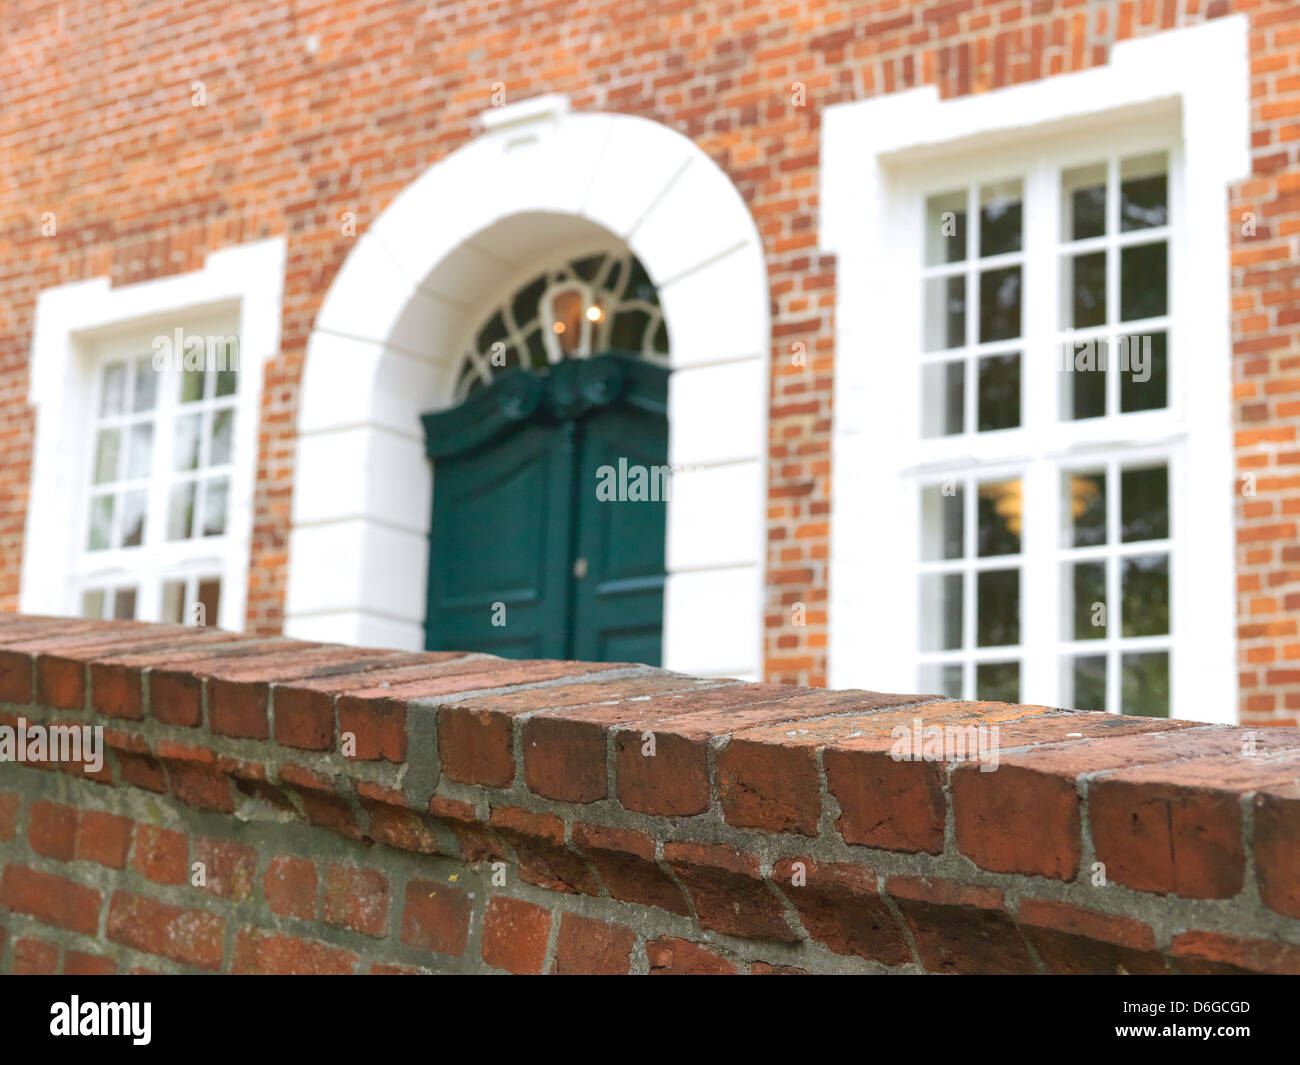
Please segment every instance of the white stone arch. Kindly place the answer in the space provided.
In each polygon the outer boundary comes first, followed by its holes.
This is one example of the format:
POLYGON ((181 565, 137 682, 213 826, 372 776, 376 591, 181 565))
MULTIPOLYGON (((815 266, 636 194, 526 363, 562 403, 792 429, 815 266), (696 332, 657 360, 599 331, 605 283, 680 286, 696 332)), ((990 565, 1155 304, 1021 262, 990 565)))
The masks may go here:
POLYGON ((726 175, 689 139, 649 120, 617 114, 569 112, 563 98, 545 97, 486 113, 484 134, 436 164, 404 190, 356 242, 326 295, 308 342, 301 392, 285 632, 298 637, 404 648, 422 647, 431 483, 417 415, 451 404, 456 366, 481 311, 528 273, 530 261, 562 251, 624 243, 637 255, 658 288, 668 326, 673 372, 670 381, 670 463, 678 468, 668 512, 664 664, 693 673, 756 677, 762 672, 763 576, 765 553, 769 293, 760 237, 741 197, 726 175))

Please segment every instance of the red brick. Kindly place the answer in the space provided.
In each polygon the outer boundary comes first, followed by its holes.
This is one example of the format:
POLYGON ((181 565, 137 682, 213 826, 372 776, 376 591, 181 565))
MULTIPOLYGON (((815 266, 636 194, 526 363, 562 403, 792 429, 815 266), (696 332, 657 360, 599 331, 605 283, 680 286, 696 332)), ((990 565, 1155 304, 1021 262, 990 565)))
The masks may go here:
POLYGON ((521 739, 526 784, 531 791, 546 798, 584 804, 605 798, 607 794, 607 750, 606 729, 600 724, 578 720, 569 720, 559 716, 537 715, 524 722, 521 739))
POLYGON ((377 871, 333 862, 327 869, 324 902, 324 919, 328 923, 373 936, 384 936, 388 930, 389 886, 387 878, 377 871))
POLYGON ((754 742, 735 736, 720 753, 717 760, 718 787, 724 819, 730 824, 742 827, 815 836, 821 811, 820 787, 815 750, 805 747, 780 745, 774 742, 754 742))
POLYGON ((132 863, 135 869, 148 879, 161 884, 183 884, 189 881, 188 838, 182 833, 143 823, 138 826, 132 863))
POLYGON ((42 654, 36 657, 35 671, 36 683, 36 701, 43 706, 64 710, 83 710, 86 705, 86 666, 82 661, 42 654))
POLYGON ((110 717, 137 720, 143 718, 143 699, 141 675, 139 671, 115 663, 95 662, 90 664, 91 704, 95 711, 110 717))
POLYGON ((317 876, 315 866, 307 859, 288 857, 277 857, 271 861, 263 878, 263 891, 270 909, 275 913, 308 921, 316 917, 317 888, 317 876))
POLYGON ((686 940, 670 937, 662 937, 646 943, 646 951, 651 975, 735 975, 738 971, 735 964, 700 945, 686 940))
POLYGON ((345 742, 349 733, 354 738, 355 752, 347 756, 360 761, 385 760, 396 764, 406 761, 406 703, 400 700, 379 698, 364 698, 348 695, 338 699, 338 717, 341 749, 347 754, 345 742))
POLYGON ((655 860, 655 841, 648 836, 632 830, 576 823, 572 830, 572 841, 592 863, 610 895, 620 901, 637 903, 684 916, 690 911, 680 889, 655 860))
POLYGON ((855 956, 889 965, 901 965, 912 961, 911 951, 895 918, 879 895, 876 874, 866 867, 843 863, 818 864, 809 858, 782 859, 773 869, 773 878, 799 913, 801 922, 811 937, 838 954, 855 956), (796 886, 796 873, 802 882, 796 886))
POLYGON ((230 793, 229 778, 213 766, 177 761, 167 761, 165 765, 171 792, 177 799, 196 808, 231 813, 234 809, 234 803, 230 793))
POLYGON ((148 676, 149 698, 149 716, 160 723, 185 727, 197 727, 202 721, 202 682, 200 678, 180 670, 150 670, 148 676))
POLYGON ((760 877, 758 859, 731 848, 717 845, 673 842, 664 844, 664 858, 687 889, 702 928, 747 938, 793 943, 797 938, 786 922, 782 904, 760 877))
POLYGON ((621 804, 631 811, 668 816, 689 816, 705 812, 709 808, 710 794, 707 748, 696 740, 666 732, 655 734, 654 756, 642 754, 645 744, 642 730, 617 732, 614 740, 616 793, 621 804))
POLYGON ((986 772, 976 764, 965 764, 955 768, 949 777, 957 848, 980 867, 996 872, 1035 875, 1061 880, 1073 880, 1077 874, 1081 856, 1081 803, 1071 778, 1033 771, 1013 764, 1000 764, 996 771, 986 772))
POLYGON ((30 704, 34 697, 34 666, 32 656, 21 652, 0 650, 0 701, 23 706, 30 704))
POLYGON ((1256 796, 1254 802, 1254 860, 1260 897, 1265 905, 1276 912, 1292 918, 1300 918, 1300 785, 1286 788, 1271 789, 1256 796))
POLYGON ((1167 974, 1168 969, 1156 946, 1154 934, 1149 926, 1134 918, 1092 911, 1075 905, 1050 900, 1026 899, 1019 904, 1017 920, 1050 973, 1063 974, 1167 974))
POLYGON ((202 969, 217 970, 221 967, 224 924, 223 918, 210 913, 174 906, 140 895, 118 890, 110 901, 107 926, 107 939, 138 950, 202 969))
POLYGON ((116 965, 112 959, 98 955, 69 949, 65 953, 63 972, 67 975, 113 975, 116 971, 116 965))
POLYGON ((269 715, 269 686, 264 682, 241 682, 212 678, 207 683, 209 729, 213 734, 248 739, 266 739, 270 736, 269 715))
POLYGON ((92 861, 116 869, 125 869, 131 845, 132 822, 125 817, 94 811, 82 810, 79 815, 76 831, 75 858, 92 861))
POLYGON ((1189 931, 1173 936, 1168 955, 1178 972, 1189 974, 1220 974, 1261 973, 1295 975, 1300 974, 1300 947, 1275 941, 1243 938, 1205 931, 1189 931))
POLYGON ((438 709, 438 744, 442 773, 452 781, 501 788, 507 787, 513 782, 515 771, 513 744, 513 720, 511 716, 484 710, 444 705, 438 709))
POLYGON ((937 973, 968 973, 987 974, 1032 972, 1034 968, 1026 947, 1004 907, 1001 891, 982 887, 967 886, 949 881, 917 877, 891 877, 886 882, 886 891, 893 899, 910 927, 917 952, 925 969, 937 973))
POLYGON ((471 912, 471 901, 467 893, 438 882, 413 879, 407 883, 402 919, 401 939, 403 943, 455 957, 463 956, 467 945, 471 912))
POLYGON ((255 929, 243 929, 237 937, 231 971, 236 974, 267 975, 348 975, 353 973, 359 961, 357 954, 317 942, 255 929))
POLYGON ((626 927, 565 912, 561 918, 552 973, 567 974, 621 975, 629 972, 631 955, 636 939, 635 934, 626 927))
POLYGON ((489 827, 510 846, 518 859, 518 876, 526 883, 569 894, 584 893, 590 895, 599 894, 599 883, 597 877, 582 857, 565 845, 563 823, 552 814, 535 814, 512 807, 494 807, 489 818, 489 827))
POLYGON ((524 901, 496 895, 487 903, 482 940, 482 956, 485 963, 514 974, 539 974, 544 963, 552 915, 547 909, 524 901))
POLYGON ((62 861, 71 861, 74 854, 78 811, 73 807, 46 801, 41 801, 33 804, 29 812, 28 841, 33 851, 40 855, 62 861))
POLYGON ((1240 802, 1235 794, 1104 778, 1092 782, 1088 795, 1089 814, 1097 859, 1105 865, 1107 879, 1135 890, 1197 898, 1232 898, 1243 888, 1245 869, 1240 802))
POLYGON ((329 694, 298 688, 277 686, 273 689, 274 731, 276 741, 283 745, 305 750, 328 751, 334 747, 334 712, 333 699, 329 694))
POLYGON ((35 937, 28 937, 14 941, 12 974, 17 975, 53 975, 58 973, 59 948, 52 943, 35 937))
POLYGON ((828 789, 842 810, 835 826, 846 842, 888 850, 937 854, 943 850, 946 809, 942 791, 943 779, 940 767, 935 762, 894 760, 887 751, 828 749, 823 754, 828 789))
POLYGON ((252 895, 257 863, 257 852, 252 846, 211 838, 201 838, 196 841, 194 861, 203 864, 204 883, 197 885, 216 896, 238 902, 246 900, 252 895))

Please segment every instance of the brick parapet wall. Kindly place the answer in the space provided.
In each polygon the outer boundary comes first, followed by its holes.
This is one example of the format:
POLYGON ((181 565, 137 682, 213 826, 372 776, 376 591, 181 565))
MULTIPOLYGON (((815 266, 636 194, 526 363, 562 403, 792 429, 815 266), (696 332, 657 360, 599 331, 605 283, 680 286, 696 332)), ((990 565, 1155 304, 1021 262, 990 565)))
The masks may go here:
POLYGON ((1300 972, 1300 731, 1288 728, 1256 730, 904 695, 705 681, 643 667, 363 650, 178 627, 0 615, 0 722, 102 724, 110 755, 97 775, 75 766, 0 764, 0 971, 61 971, 968 972, 1300 972), (997 769, 985 773, 977 761, 895 760, 891 728, 922 725, 998 727, 997 769))
POLYGON ((569 93, 574 108, 636 114, 686 134, 723 169, 743 196, 764 242, 772 309, 765 668, 768 680, 826 684, 835 266, 818 235, 821 117, 826 106, 930 83, 951 98, 1107 64, 1113 43, 1239 12, 1250 18, 1252 177, 1231 191, 1223 222, 1232 237, 1233 380, 1237 456, 1238 610, 1243 720, 1295 723, 1300 712, 1300 446, 1300 297, 1295 250, 1300 221, 1300 12, 1286 0, 888 0, 846 3, 625 3, 479 4, 471 0, 321 5, 287 14, 263 4, 222 0, 152 0, 125 6, 65 1, 14 5, 0 19, 12 61, 1 70, 0 299, 0 609, 16 609, 32 461, 28 365, 37 295, 46 287, 107 275, 116 286, 198 269, 213 250, 276 234, 288 240, 281 350, 265 369, 246 628, 273 635, 283 627, 297 417, 306 339, 326 293, 356 238, 341 234, 341 214, 353 212, 360 237, 398 194, 434 163, 473 138, 498 83, 512 102, 545 92, 569 93), (205 82, 207 106, 191 107, 194 80, 205 82), (40 231, 45 211, 58 218, 54 237, 40 231), (796 81, 806 89, 806 107, 793 105, 796 81))

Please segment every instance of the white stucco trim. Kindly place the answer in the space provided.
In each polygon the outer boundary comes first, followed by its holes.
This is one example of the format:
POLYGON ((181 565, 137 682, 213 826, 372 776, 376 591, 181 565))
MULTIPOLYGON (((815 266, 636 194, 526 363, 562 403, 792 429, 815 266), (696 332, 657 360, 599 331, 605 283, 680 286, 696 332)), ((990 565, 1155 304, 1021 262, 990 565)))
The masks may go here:
POLYGON ((893 690, 914 690, 916 617, 914 500, 901 473, 916 421, 905 400, 916 366, 904 354, 920 350, 915 275, 898 264, 914 260, 915 226, 901 228, 899 204, 907 192, 899 173, 927 165, 961 168, 965 159, 987 160, 1001 151, 1049 153, 1081 133, 1166 116, 1181 130, 1182 253, 1172 267, 1175 329, 1194 343, 1196 367, 1185 376, 1186 476, 1180 560, 1172 596, 1195 609, 1182 611, 1174 676, 1174 714, 1206 720, 1237 720, 1235 557, 1232 490, 1235 471, 1231 413, 1230 260, 1225 218, 1227 185, 1250 174, 1247 22, 1242 15, 1116 44, 1108 66, 945 102, 933 86, 832 107, 824 113, 821 231, 825 249, 838 256, 830 601, 829 680, 834 688, 862 684, 893 690))
POLYGON ((264 363, 279 351, 286 241, 278 237, 213 251, 199 271, 114 288, 106 277, 48 288, 38 296, 30 367, 29 400, 35 414, 32 468, 21 573, 20 610, 27 613, 76 614, 71 577, 86 496, 85 435, 90 418, 96 347, 124 333, 143 338, 146 353, 149 338, 213 315, 236 320, 240 339, 241 378, 235 417, 234 463, 225 548, 220 618, 213 623, 232 630, 244 629, 264 363))
POLYGON ((289 635, 406 648, 422 647, 431 487, 417 416, 452 404, 455 371, 468 338, 505 284, 531 261, 612 238, 632 248, 658 287, 671 341, 669 462, 692 469, 676 474, 668 513, 664 664, 693 673, 756 677, 761 673, 766 505, 766 412, 770 325, 766 270, 758 231, 740 195, 724 173, 686 137, 642 117, 568 111, 562 97, 494 109, 483 116, 487 132, 430 168, 400 194, 359 238, 328 291, 309 338, 302 387, 286 620, 289 635))

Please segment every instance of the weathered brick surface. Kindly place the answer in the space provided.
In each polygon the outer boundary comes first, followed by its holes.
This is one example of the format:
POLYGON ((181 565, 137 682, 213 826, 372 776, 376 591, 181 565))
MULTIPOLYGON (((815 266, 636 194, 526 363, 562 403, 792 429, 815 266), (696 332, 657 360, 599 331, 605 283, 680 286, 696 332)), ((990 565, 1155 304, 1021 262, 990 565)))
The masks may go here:
POLYGON ((0 618, 1 628, 57 657, 71 676, 118 648, 131 663, 171 640, 176 691, 224 680, 236 695, 309 691, 315 707, 354 701, 355 752, 317 730, 252 737, 201 714, 191 723, 121 716, 122 702, 90 700, 80 712, 33 704, 32 716, 71 715, 105 727, 106 771, 93 778, 80 766, 0 765, 0 969, 17 972, 445 973, 1031 973, 1300 972, 1295 856, 1299 847, 1300 732, 1122 719, 1028 706, 701 681, 650 670, 610 678, 582 663, 516 662, 382 654, 305 644, 215 655, 211 632, 0 618), (995 767, 975 750, 949 764, 895 748, 891 730, 920 721, 963 730, 998 727, 1002 745, 995 767), (487 778, 503 752, 524 755, 524 772, 487 778), (451 723, 457 777, 445 771, 442 723, 451 723), (447 683, 470 686, 429 697, 447 683))

